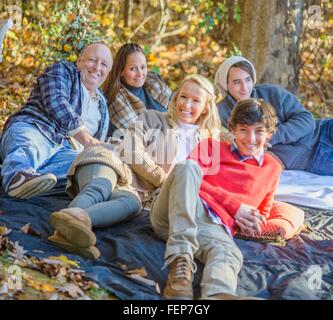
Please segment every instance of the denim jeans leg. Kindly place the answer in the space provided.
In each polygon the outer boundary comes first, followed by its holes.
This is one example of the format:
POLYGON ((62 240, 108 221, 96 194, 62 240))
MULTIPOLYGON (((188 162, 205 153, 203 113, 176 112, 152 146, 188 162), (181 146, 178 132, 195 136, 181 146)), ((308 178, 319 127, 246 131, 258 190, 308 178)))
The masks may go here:
POLYGON ((326 175, 333 176, 333 119, 328 119, 323 121, 321 126, 319 138, 314 151, 308 167, 307 171, 320 175, 326 175))
POLYGON ((25 170, 36 170, 45 163, 46 160, 52 156, 58 147, 44 136, 35 125, 23 122, 15 122, 5 132, 1 140, 0 149, 0 155, 3 160, 1 175, 3 176, 3 180, 2 184, 4 189, 7 190, 9 182, 16 173, 25 170))
POLYGON ((52 173, 57 177, 58 181, 65 179, 67 179, 66 175, 72 163, 79 153, 79 151, 72 149, 68 141, 65 141, 52 156, 43 166, 38 169, 38 172, 42 174, 48 173, 52 173))

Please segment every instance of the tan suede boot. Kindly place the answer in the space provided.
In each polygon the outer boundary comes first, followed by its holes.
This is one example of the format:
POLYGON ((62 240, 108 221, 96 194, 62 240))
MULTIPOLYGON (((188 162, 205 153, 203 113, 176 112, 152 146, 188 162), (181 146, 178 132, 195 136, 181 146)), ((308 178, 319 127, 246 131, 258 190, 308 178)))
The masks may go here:
POLYGON ((55 231, 53 235, 48 238, 48 240, 57 246, 62 248, 71 253, 73 253, 89 259, 97 259, 100 257, 100 253, 98 249, 94 246, 92 246, 84 248, 76 246, 73 244, 69 242, 63 237, 61 235, 59 232, 55 231))
POLYGON ((192 260, 188 254, 175 257, 169 265, 170 269, 168 276, 167 282, 163 292, 166 299, 181 300, 193 300, 193 290, 192 286, 193 276, 193 264, 192 260))
POLYGON ((56 212, 52 213, 50 217, 50 221, 52 226, 69 242, 75 246, 85 248, 92 246, 96 244, 96 237, 92 230, 92 226, 90 217, 86 211, 80 208, 66 208, 56 212))

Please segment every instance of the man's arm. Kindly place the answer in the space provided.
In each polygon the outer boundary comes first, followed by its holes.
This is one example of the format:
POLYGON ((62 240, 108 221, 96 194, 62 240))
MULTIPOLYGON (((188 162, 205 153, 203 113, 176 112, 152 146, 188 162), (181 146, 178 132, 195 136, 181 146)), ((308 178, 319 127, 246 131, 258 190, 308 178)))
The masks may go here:
POLYGON ((45 72, 38 78, 39 87, 42 98, 42 104, 43 110, 50 120, 54 121, 57 127, 63 135, 67 135, 69 131, 76 129, 83 125, 83 121, 78 113, 79 107, 71 105, 70 102, 73 94, 80 94, 80 92, 73 92, 74 72, 72 75, 70 70, 62 63, 56 63, 47 68, 45 72))
POLYGON ((84 148, 96 145, 101 143, 102 142, 92 136, 85 128, 83 128, 74 135, 73 136, 80 144, 84 146, 84 148))
POLYGON ((280 93, 276 93, 279 97, 280 106, 274 106, 278 114, 279 122, 276 133, 273 136, 269 143, 273 146, 276 144, 288 144, 296 142, 296 141, 314 131, 315 127, 315 121, 311 113, 305 109, 303 105, 299 102, 296 96, 285 90, 281 88, 278 89, 282 91, 280 93))

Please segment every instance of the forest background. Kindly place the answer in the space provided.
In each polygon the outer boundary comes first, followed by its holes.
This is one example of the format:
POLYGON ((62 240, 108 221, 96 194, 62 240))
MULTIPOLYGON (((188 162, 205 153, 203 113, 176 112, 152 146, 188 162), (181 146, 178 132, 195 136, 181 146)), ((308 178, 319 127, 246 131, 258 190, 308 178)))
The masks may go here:
POLYGON ((227 57, 233 54, 242 54, 254 62, 258 73, 258 82, 267 82, 280 84, 295 93, 306 107, 317 117, 332 117, 333 113, 333 3, 327 0, 172 0, 94 0, 50 1, 0 0, 0 21, 10 17, 15 25, 6 33, 2 48, 2 61, 0 65, 0 130, 8 116, 17 110, 27 98, 36 78, 48 64, 60 59, 66 59, 75 62, 80 49, 91 40, 104 39, 111 47, 113 54, 125 42, 137 42, 145 49, 150 69, 161 74, 172 89, 176 88, 180 80, 190 73, 200 73, 213 81, 217 67, 227 57))

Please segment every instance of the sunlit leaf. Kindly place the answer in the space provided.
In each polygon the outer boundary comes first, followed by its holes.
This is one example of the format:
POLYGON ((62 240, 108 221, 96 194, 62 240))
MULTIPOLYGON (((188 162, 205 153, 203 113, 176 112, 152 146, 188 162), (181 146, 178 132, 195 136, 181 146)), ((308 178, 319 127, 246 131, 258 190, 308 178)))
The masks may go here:
POLYGON ((58 256, 52 256, 48 257, 49 260, 53 260, 61 262, 63 265, 68 266, 74 266, 78 268, 80 268, 79 264, 78 264, 79 262, 68 259, 66 256, 62 255, 58 256))
POLYGON ((58 291, 64 293, 68 294, 70 297, 75 299, 84 295, 84 292, 76 285, 72 283, 69 283, 63 286, 58 288, 58 291))

